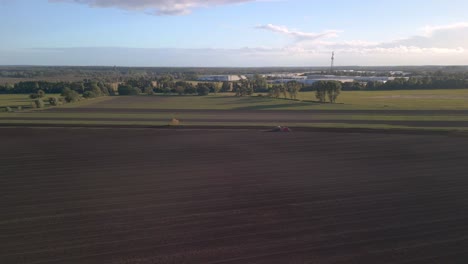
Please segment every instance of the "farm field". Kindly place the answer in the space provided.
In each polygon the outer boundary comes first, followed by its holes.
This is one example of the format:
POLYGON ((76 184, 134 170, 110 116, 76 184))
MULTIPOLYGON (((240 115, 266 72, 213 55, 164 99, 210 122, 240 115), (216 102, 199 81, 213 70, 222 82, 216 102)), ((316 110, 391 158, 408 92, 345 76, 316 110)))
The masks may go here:
POLYGON ((468 210, 466 166, 468 138, 428 135, 336 133, 309 133, 297 132, 290 134, 265 133, 254 130, 190 130, 47 128, 2 128, 0 132, 1 217, 0 222, 0 263, 136 263, 140 264, 165 263, 393 263, 465 263, 468 256, 468 210))
MULTIPOLYGON (((35 101, 31 99, 30 100, 29 95, 23 94, 0 94, 0 110, 4 110, 2 109, 6 107, 12 107, 16 111, 19 106, 24 109, 31 108, 31 104, 35 101)), ((48 97, 56 97, 61 95, 55 94, 49 94, 47 98, 43 98, 44 102, 48 108, 49 104, 47 100, 48 97)))
POLYGON ((336 104, 324 104, 316 103, 315 92, 302 92, 298 94, 298 99, 303 101, 296 101, 284 99, 273 99, 265 96, 261 97, 256 96, 248 97, 236 97, 231 94, 225 94, 213 95, 205 97, 191 96, 158 96, 158 103, 155 103, 151 96, 145 97, 136 101, 130 98, 122 99, 116 104, 111 100, 104 104, 97 106, 104 108, 110 107, 140 109, 173 109, 224 110, 468 110, 468 89, 463 90, 438 90, 406 91, 379 91, 375 92, 371 91, 359 92, 361 91, 342 92, 336 104))
MULTIPOLYGON (((323 104, 307 101, 297 101, 259 97, 238 97, 223 95, 202 97, 194 96, 138 96, 102 97, 53 108, 46 108, 39 111, 26 111, 11 113, 0 113, 0 126, 18 125, 29 125, 106 126, 167 126, 172 118, 180 120, 184 126, 263 127, 282 126, 324 128, 322 127, 347 128, 401 129, 450 130, 468 130, 468 107, 468 94, 463 90, 443 91, 447 95, 442 95, 441 91, 436 91, 343 92, 344 104, 323 104), (394 101, 401 107, 378 107, 382 102, 389 105, 394 101), (464 103, 462 108, 456 105, 460 99, 464 103), (415 102, 409 107, 402 107, 410 101, 415 102), (375 100, 374 105, 370 104, 375 100)), ((12 105, 17 101, 29 102, 25 95, 0 96, 0 99, 12 105)), ((300 93, 301 98, 314 96, 314 93, 300 93)))

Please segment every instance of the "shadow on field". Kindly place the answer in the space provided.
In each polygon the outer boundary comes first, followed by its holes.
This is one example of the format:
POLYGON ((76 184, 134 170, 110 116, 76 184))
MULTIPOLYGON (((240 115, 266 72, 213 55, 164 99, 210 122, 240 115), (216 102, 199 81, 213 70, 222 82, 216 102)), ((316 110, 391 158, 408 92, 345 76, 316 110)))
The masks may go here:
POLYGON ((230 95, 232 96, 221 96, 217 95, 215 96, 203 97, 206 99, 211 99, 209 100, 216 99, 222 99, 231 98, 229 99, 235 98, 239 98, 241 97, 237 97, 230 95))
POLYGON ((296 102, 297 103, 281 104, 277 104, 259 105, 255 105, 251 106, 241 107, 234 108, 234 110, 269 110, 286 108, 291 107, 305 106, 309 106, 312 104, 308 103, 296 102))

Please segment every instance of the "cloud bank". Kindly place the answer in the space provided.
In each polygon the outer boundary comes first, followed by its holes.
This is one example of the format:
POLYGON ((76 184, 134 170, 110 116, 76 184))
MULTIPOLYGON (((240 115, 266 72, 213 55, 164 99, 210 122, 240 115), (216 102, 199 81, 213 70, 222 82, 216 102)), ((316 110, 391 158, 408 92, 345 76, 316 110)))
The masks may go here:
POLYGON ((193 9, 201 7, 206 7, 222 5, 236 4, 257 1, 255 0, 50 0, 48 1, 54 3, 60 2, 82 4, 92 7, 103 8, 116 8, 128 10, 136 10, 149 12, 158 15, 183 15, 191 13, 193 9))
POLYGON ((311 33, 292 30, 284 26, 279 26, 271 24, 258 26, 255 28, 267 30, 284 35, 294 40, 292 44, 284 48, 302 53, 315 53, 335 51, 339 53, 357 54, 361 55, 392 54, 396 55, 409 54, 429 55, 434 54, 461 54, 468 50, 468 23, 457 23, 448 25, 432 26, 425 27, 422 34, 386 42, 373 42, 360 40, 342 41, 329 41, 328 38, 338 38, 341 31, 335 30, 326 31, 322 33, 311 33))
POLYGON ((283 26, 268 25, 256 27, 263 30, 267 30, 291 40, 290 44, 283 47, 273 47, 261 46, 226 49, 218 48, 206 49, 158 48, 154 49, 134 48, 119 48, 105 47, 42 49, 34 49, 0 50, 0 60, 4 64, 19 65, 108 65, 131 66, 193 66, 206 67, 229 66, 249 67, 272 66, 321 66, 330 64, 330 56, 332 51, 336 52, 336 65, 466 65, 468 61, 468 23, 457 23, 457 24, 433 26, 422 29, 420 33, 409 37, 385 42, 374 42, 363 40, 340 40, 339 31, 325 31, 321 33, 313 33, 293 30, 283 26))
POLYGON ((312 40, 316 40, 326 38, 330 38, 337 37, 340 31, 336 30, 328 30, 321 33, 310 33, 292 30, 284 26, 280 26, 271 24, 268 24, 264 25, 260 25, 255 28, 262 29, 263 29, 282 34, 293 37, 294 38, 298 41, 312 40))

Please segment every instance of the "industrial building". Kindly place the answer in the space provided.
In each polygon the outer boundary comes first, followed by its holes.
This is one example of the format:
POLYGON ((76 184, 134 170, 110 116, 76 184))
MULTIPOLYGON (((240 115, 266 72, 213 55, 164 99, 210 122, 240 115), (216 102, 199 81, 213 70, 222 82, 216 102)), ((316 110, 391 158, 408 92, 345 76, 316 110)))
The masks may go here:
POLYGON ((206 75, 198 78, 199 81, 207 81, 226 82, 230 82, 243 80, 248 78, 247 77, 243 75, 206 75))

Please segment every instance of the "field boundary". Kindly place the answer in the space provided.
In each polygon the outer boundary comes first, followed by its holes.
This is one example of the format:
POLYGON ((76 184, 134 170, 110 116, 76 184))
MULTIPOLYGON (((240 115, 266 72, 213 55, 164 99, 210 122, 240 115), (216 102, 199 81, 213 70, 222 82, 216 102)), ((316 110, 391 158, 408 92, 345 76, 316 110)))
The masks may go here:
MULTIPOLYGON (((120 125, 110 124, 106 125, 86 124, 82 124, 78 125, 74 124, 26 124, 17 123, 15 124, 0 124, 0 129, 5 128, 48 128, 97 129, 144 129, 167 130, 181 131, 200 130, 253 130, 265 132, 269 132, 273 128, 270 126, 237 126, 215 125, 198 125, 180 126, 158 125, 120 125)), ((395 134, 418 135, 434 135, 457 136, 468 137, 468 131, 449 129, 431 129, 423 128, 419 129, 407 128, 351 128, 329 127, 298 127, 290 126, 293 132, 307 132, 326 133, 377 134, 395 134)))

